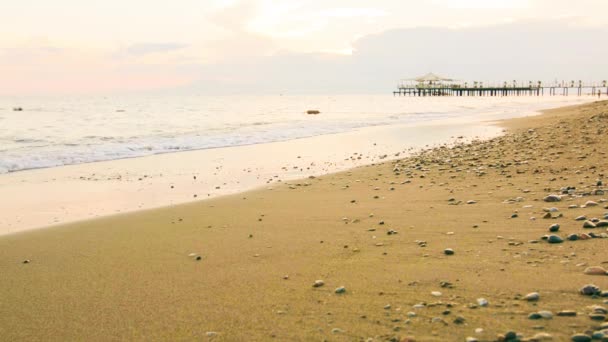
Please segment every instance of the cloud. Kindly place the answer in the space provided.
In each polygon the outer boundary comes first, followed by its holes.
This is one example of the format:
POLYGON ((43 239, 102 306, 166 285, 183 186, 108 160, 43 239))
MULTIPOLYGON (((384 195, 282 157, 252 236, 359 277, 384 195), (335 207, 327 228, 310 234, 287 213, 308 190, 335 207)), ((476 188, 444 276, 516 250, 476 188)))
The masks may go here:
POLYGON ((353 55, 284 53, 266 57, 201 66, 200 77, 201 81, 194 85, 195 89, 211 93, 223 92, 236 93, 390 93, 401 78, 412 78, 432 71, 459 79, 484 81, 525 80, 539 80, 546 81, 579 79, 593 81, 600 81, 608 78, 605 59, 608 54, 608 45, 602 43, 608 35, 608 28, 574 26, 567 20, 547 21, 522 21, 487 27, 472 27, 457 29, 435 28, 417 28, 392 30, 364 37, 355 41, 353 55))
POLYGON ((189 45, 185 44, 175 43, 140 43, 131 45, 125 49, 125 52, 131 55, 141 56, 155 53, 159 53, 170 52, 183 49, 188 47, 189 45))

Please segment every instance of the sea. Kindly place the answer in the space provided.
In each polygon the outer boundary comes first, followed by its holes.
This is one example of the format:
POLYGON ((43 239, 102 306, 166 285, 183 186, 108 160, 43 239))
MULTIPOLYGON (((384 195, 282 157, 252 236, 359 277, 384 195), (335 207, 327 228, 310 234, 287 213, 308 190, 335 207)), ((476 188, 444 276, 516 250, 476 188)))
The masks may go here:
POLYGON ((238 96, 166 95, 117 95, 113 96, 47 97, 0 97, 0 174, 25 170, 137 157, 166 153, 268 143, 350 132, 368 127, 398 125, 418 125, 455 122, 478 123, 531 115, 540 110, 592 101, 589 97, 564 96, 524 97, 397 97, 390 95, 238 96), (306 114, 310 110, 319 110, 317 115, 306 114))

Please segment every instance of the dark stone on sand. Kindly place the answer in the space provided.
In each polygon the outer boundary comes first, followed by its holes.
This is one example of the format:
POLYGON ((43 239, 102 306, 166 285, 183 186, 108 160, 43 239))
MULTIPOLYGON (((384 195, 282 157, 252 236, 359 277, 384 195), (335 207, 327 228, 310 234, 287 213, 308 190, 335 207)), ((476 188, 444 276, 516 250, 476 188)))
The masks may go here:
POLYGON ((591 284, 587 284, 580 289, 580 293, 584 295, 590 296, 600 294, 601 292, 601 290, 595 285, 591 284))
POLYGON ((584 334, 576 334, 571 337, 571 340, 574 342, 591 342, 592 340, 593 339, 589 336, 584 334))
POLYGON ((444 250, 444 254, 447 255, 454 255, 454 250, 450 248, 448 248, 444 250))
POLYGON ((577 316, 577 312, 572 310, 564 310, 557 313, 557 316, 566 317, 573 317, 577 316))
POLYGON ((567 239, 571 241, 575 241, 579 239, 578 235, 576 234, 572 234, 568 235, 567 239))
POLYGON ((542 199, 546 202, 557 202, 561 201, 561 197, 557 195, 549 195, 542 199))
POLYGON ((560 225, 558 224, 554 224, 550 226, 549 229, 550 232, 555 232, 559 231, 560 227, 560 225))
POLYGON ((561 243, 563 242, 563 239, 560 237, 556 235, 550 235, 547 239, 548 242, 552 244, 561 243))

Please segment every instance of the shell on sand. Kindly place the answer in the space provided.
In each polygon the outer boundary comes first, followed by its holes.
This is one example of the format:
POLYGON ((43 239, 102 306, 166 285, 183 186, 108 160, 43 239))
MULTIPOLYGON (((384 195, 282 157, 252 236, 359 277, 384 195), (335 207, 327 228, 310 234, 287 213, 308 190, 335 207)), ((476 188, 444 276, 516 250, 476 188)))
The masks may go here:
POLYGON ((585 269, 584 273, 588 275, 608 275, 607 271, 603 267, 597 266, 593 266, 585 269))

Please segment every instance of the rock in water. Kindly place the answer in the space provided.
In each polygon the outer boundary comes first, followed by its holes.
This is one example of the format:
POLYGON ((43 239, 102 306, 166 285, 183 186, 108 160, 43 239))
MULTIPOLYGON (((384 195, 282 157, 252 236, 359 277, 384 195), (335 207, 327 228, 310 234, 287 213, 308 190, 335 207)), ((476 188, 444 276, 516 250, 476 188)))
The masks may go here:
POLYGON ((588 275, 608 275, 607 271, 602 267, 598 266, 593 266, 585 269, 584 273, 588 275))
POLYGON ((556 235, 550 235, 547 240, 548 242, 552 244, 561 243, 563 242, 563 239, 560 237, 556 235))
POLYGON ((557 195, 552 194, 547 196, 543 199, 546 202, 557 202, 561 201, 561 197, 557 195))

